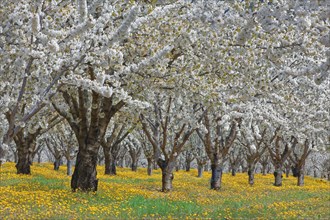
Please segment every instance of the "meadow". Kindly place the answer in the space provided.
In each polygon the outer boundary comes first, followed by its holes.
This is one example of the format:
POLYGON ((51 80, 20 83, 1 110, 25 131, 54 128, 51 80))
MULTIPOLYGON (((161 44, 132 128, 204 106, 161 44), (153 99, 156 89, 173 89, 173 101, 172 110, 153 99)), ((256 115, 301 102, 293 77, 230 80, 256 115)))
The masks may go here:
POLYGON ((283 187, 273 187, 273 175, 264 176, 257 174, 255 178, 255 186, 251 187, 247 182, 247 174, 240 173, 233 177, 229 174, 224 174, 222 189, 218 191, 209 190, 210 173, 205 171, 202 178, 197 178, 197 171, 192 169, 190 172, 180 171, 174 173, 173 191, 169 193, 161 193, 161 177, 160 170, 154 170, 152 176, 147 176, 146 169, 139 168, 137 172, 133 172, 127 168, 118 168, 118 176, 104 176, 104 167, 98 167, 99 187, 97 193, 73 193, 70 189, 70 178, 65 173, 65 167, 61 167, 59 171, 52 170, 53 164, 33 164, 32 169, 32 175, 28 176, 22 175, 16 175, 15 163, 6 163, 0 169, 0 219, 253 219, 330 219, 330 183, 324 180, 306 177, 305 186, 301 187, 296 186, 296 177, 283 178, 283 187))

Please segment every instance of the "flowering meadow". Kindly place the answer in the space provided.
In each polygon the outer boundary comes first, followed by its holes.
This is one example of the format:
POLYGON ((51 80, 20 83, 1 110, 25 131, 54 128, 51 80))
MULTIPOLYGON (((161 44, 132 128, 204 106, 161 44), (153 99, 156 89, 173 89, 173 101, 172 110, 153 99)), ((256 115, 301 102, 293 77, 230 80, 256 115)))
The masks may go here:
POLYGON ((137 172, 133 172, 127 168, 118 168, 118 176, 104 176, 104 167, 98 166, 99 190, 95 193, 72 193, 70 187, 70 177, 65 175, 65 168, 61 167, 59 171, 54 171, 51 164, 33 164, 32 169, 32 175, 17 175, 14 163, 6 163, 1 168, 0 173, 1 177, 0 188, 0 219, 252 219, 330 219, 330 183, 324 180, 306 177, 305 186, 301 187, 296 186, 296 177, 283 178, 283 187, 273 187, 273 175, 264 176, 257 174, 255 178, 255 186, 249 186, 247 180, 247 174, 238 173, 235 177, 224 173, 222 190, 218 191, 209 190, 210 172, 204 172, 203 178, 197 178, 197 170, 188 171, 179 171, 174 173, 173 191, 169 193, 161 193, 161 177, 160 170, 154 170, 153 176, 147 176, 145 169, 140 168, 137 172))

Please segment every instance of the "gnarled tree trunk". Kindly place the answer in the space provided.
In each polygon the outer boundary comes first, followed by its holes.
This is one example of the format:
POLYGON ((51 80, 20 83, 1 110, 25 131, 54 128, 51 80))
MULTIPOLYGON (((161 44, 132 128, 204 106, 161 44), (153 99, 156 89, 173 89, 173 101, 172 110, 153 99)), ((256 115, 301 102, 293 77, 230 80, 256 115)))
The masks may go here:
POLYGON ((16 165, 17 173, 18 174, 31 174, 31 170, 30 167, 32 164, 32 153, 29 149, 28 143, 24 143, 23 146, 18 147, 18 161, 16 165))
POLYGON ((216 163, 212 163, 211 166, 212 173, 211 180, 211 189, 218 190, 221 188, 222 174, 222 166, 219 165, 221 164, 216 163))
POLYGON ((74 192, 78 189, 84 191, 97 191, 98 184, 98 180, 96 177, 97 173, 96 169, 97 163, 97 158, 98 150, 99 146, 91 146, 87 145, 86 147, 79 147, 79 151, 77 156, 75 169, 71 180, 71 187, 74 192))
POLYGON ((174 176, 173 171, 175 167, 175 161, 167 161, 159 159, 158 162, 158 166, 161 168, 162 172, 162 192, 167 192, 171 191, 173 187, 172 182, 174 178, 174 176))
POLYGON ((16 164, 17 174, 31 174, 31 171, 30 166, 32 165, 33 157, 33 152, 35 151, 36 145, 36 135, 34 135, 28 134, 25 138, 23 132, 21 132, 14 138, 17 148, 18 163, 16 164))

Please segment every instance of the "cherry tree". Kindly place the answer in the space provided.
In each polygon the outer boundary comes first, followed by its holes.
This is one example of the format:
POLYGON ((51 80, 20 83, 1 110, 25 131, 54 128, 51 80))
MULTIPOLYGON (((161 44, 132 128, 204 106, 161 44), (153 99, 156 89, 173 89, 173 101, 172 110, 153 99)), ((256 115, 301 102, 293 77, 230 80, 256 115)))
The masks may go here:
POLYGON ((162 171, 162 192, 172 191, 172 182, 174 177, 173 173, 177 160, 177 159, 184 149, 184 147, 189 138, 195 130, 197 122, 194 120, 195 116, 194 109, 189 99, 188 94, 166 94, 154 93, 153 107, 149 111, 147 117, 145 113, 141 113, 140 118, 142 124, 142 128, 153 148, 153 153, 158 165, 162 171))
POLYGON ((185 47, 182 35, 188 28, 179 28, 185 20, 183 14, 185 3, 180 1, 172 4, 155 6, 148 4, 137 4, 133 2, 121 1, 112 4, 108 1, 98 1, 91 4, 85 0, 81 0, 74 4, 69 4, 65 11, 70 14, 67 22, 61 19, 60 26, 52 23, 57 20, 51 17, 48 21, 48 26, 53 28, 47 32, 56 35, 59 49, 65 56, 70 57, 66 62, 72 59, 70 73, 63 76, 61 80, 61 84, 56 97, 62 101, 52 101, 53 107, 66 119, 73 131, 78 141, 79 149, 75 170, 72 177, 71 186, 73 190, 80 189, 84 191, 97 190, 96 168, 97 154, 109 123, 116 113, 126 105, 131 109, 139 109, 147 107, 147 103, 139 100, 139 94, 143 89, 142 80, 149 77, 149 80, 164 73, 162 69, 175 59, 175 47, 185 47), (159 71, 149 71, 156 66, 159 71), (160 19, 164 25, 159 26, 160 19), (166 31, 167 35, 162 34, 166 31))
POLYGON ((244 149, 235 142, 233 148, 231 148, 228 156, 229 162, 229 164, 231 171, 232 176, 236 176, 236 173, 238 169, 241 164, 244 157, 244 149))
POLYGON ((138 163, 139 160, 142 152, 142 147, 138 139, 132 134, 131 135, 127 135, 129 136, 125 139, 125 143, 124 144, 125 146, 128 150, 128 152, 131 158, 131 167, 132 171, 137 171, 138 163))
POLYGON ((101 143, 103 150, 105 161, 105 174, 108 175, 116 175, 116 166, 121 148, 123 147, 121 143, 133 130, 135 125, 131 125, 126 119, 126 121, 121 118, 126 117, 122 114, 118 114, 117 117, 114 117, 112 122, 109 125, 106 132, 104 140, 103 139, 101 143), (120 122, 118 121, 123 120, 120 122))
POLYGON ((147 162, 147 173, 150 177, 152 174, 154 159, 153 150, 152 146, 148 140, 146 135, 143 132, 142 127, 141 130, 139 129, 136 130, 136 136, 140 143, 143 150, 144 156, 146 158, 147 162))
POLYGON ((201 140, 197 134, 196 132, 192 134, 189 140, 189 148, 196 159, 197 164, 198 176, 198 177, 202 177, 205 165, 207 164, 208 160, 209 160, 205 151, 205 149, 201 140))

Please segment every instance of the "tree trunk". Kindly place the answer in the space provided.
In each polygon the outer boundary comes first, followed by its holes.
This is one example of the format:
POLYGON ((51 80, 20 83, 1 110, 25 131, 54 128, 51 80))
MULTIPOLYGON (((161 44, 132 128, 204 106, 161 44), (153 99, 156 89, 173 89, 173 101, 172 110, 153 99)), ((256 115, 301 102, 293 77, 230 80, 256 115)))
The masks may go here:
POLYGON ((202 164, 198 164, 198 177, 201 178, 203 174, 203 165, 202 164))
POLYGON ((236 168, 232 167, 231 172, 232 176, 236 176, 236 168))
POLYGON ((18 174, 31 174, 30 166, 32 165, 32 161, 31 159, 32 155, 31 154, 27 152, 27 154, 19 153, 18 156, 18 161, 16 165, 17 173, 18 174))
POLYGON ((189 172, 191 167, 190 164, 191 163, 188 159, 186 162, 186 172, 189 172))
POLYGON ((83 150, 80 146, 76 161, 76 164, 73 175, 72 174, 71 185, 72 191, 76 191, 78 189, 84 191, 97 191, 98 184, 98 180, 96 177, 97 173, 96 169, 97 161, 98 147, 96 146, 89 146, 87 145, 83 150))
POLYGON ((30 143, 29 140, 18 145, 17 146, 18 161, 16 165, 17 173, 18 174, 31 174, 30 166, 32 165, 33 154, 35 145, 35 141, 34 143, 30 143))
POLYGON ((314 178, 317 178, 317 172, 314 168, 313 174, 314 178))
POLYGON ((289 176, 290 170, 290 166, 286 166, 285 170, 286 176, 287 179, 289 176))
POLYGON ((211 164, 212 175, 211 178, 211 189, 218 190, 221 188, 222 172, 222 167, 217 163, 213 164, 211 164))
POLYGON ((14 162, 17 163, 18 163, 18 152, 16 150, 14 153, 14 162))
POLYGON ((174 161, 167 161, 159 159, 158 162, 158 164, 162 171, 162 192, 167 192, 172 191, 173 187, 172 182, 174 178, 173 171, 175 167, 176 162, 174 161))
POLYGON ((156 170, 158 169, 158 166, 156 161, 154 161, 153 164, 153 169, 156 170))
POLYGON ((267 167, 267 173, 270 173, 272 169, 272 166, 269 164, 267 167))
POLYGON ((253 186, 254 184, 254 179, 255 167, 253 166, 249 166, 248 171, 248 181, 250 186, 253 186))
POLYGON ((135 172, 137 171, 138 158, 136 157, 132 157, 131 166, 131 170, 135 172))
POLYGON ((304 170, 305 169, 301 168, 299 169, 297 175, 298 173, 297 178, 297 186, 304 186, 304 170))
POLYGON ((103 148, 104 150, 105 166, 105 175, 116 175, 116 158, 114 158, 110 152, 110 148, 109 151, 105 150, 105 148, 103 148))
POLYGON ((209 167, 208 164, 205 164, 204 169, 204 171, 209 171, 209 167))
POLYGON ((147 172, 148 176, 151 176, 152 174, 152 158, 147 158, 147 172))
POLYGON ((107 170, 105 174, 108 175, 114 175, 118 174, 116 172, 116 160, 114 159, 112 159, 107 168, 107 170))
POLYGON ((41 153, 38 154, 38 159, 37 160, 40 165, 41 161, 41 153))
POLYGON ((67 160, 67 175, 70 176, 72 175, 72 161, 71 160, 67 160))
POLYGON ((137 165, 134 163, 132 163, 131 168, 132 171, 136 172, 137 170, 137 165))
POLYGON ((119 166, 122 168, 126 167, 125 166, 125 158, 124 157, 120 159, 119 162, 119 166))
POLYGON ((279 167, 280 168, 276 168, 274 172, 275 181, 274 186, 282 186, 282 172, 283 172, 281 168, 279 167))
POLYGON ((177 166, 176 164, 175 169, 177 173, 180 169, 180 166, 178 165, 177 166))
POLYGON ((263 166, 265 165, 262 165, 262 175, 265 176, 266 176, 267 172, 266 173, 267 168, 266 170, 267 165, 263 166))
POLYGON ((104 163, 105 169, 105 175, 115 175, 112 171, 112 156, 110 151, 110 147, 104 146, 102 146, 104 155, 105 165, 104 163))
POLYGON ((60 166, 60 162, 61 158, 55 158, 54 166, 54 170, 58 171, 60 166))

